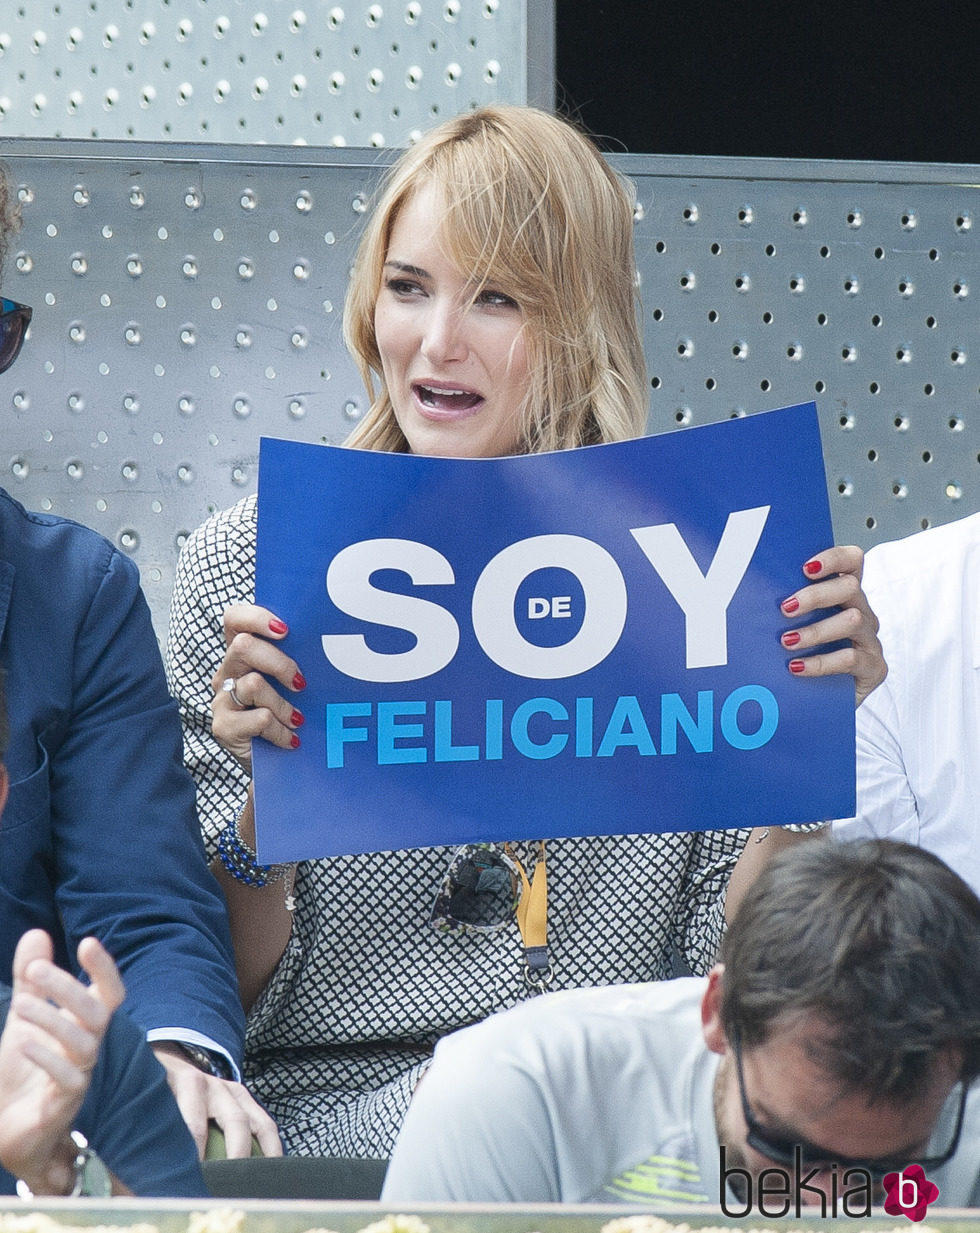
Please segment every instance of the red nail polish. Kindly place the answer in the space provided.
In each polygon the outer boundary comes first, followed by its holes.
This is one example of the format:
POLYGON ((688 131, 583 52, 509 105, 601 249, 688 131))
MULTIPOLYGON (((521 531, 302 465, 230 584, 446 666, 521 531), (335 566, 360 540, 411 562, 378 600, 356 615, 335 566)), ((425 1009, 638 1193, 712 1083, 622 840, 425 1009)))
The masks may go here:
POLYGON ((795 674, 802 674, 805 670, 805 661, 799 659, 795 659, 790 661, 788 666, 790 671, 795 674))
POLYGON ((291 717, 291 721, 294 727, 299 727, 305 722, 305 718, 302 713, 297 710, 293 710, 291 717))
POLYGON ((792 647, 797 645, 801 639, 800 633, 796 631, 791 631, 783 635, 782 642, 785 647, 792 647))
POLYGON ((307 683, 301 672, 297 672, 292 681, 292 686, 294 690, 301 690, 306 688, 307 683))
POLYGON ((821 573, 822 568, 820 561, 812 560, 806 563, 803 568, 805 573, 811 576, 821 573))
POLYGON ((790 614, 796 612, 799 607, 799 600, 795 597, 791 597, 782 602, 781 608, 785 613, 790 614))
POLYGON ((290 744, 291 748, 295 749, 299 747, 301 743, 300 739, 294 732, 290 739, 290 744))
POLYGON ((288 627, 284 622, 277 618, 274 618, 269 621, 269 628, 272 633, 279 634, 286 634, 288 631, 288 627))

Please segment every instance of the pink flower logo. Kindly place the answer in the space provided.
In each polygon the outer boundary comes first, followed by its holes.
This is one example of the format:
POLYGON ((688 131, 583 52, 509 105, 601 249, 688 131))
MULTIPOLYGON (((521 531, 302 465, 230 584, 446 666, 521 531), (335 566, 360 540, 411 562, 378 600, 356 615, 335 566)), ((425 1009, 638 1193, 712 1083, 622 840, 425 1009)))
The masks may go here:
POLYGON ((939 1197, 939 1187, 927 1179, 921 1166, 913 1163, 900 1172, 889 1173, 884 1176, 883 1183, 887 1197, 884 1206, 884 1211, 891 1216, 903 1215, 915 1222, 923 1220, 926 1215, 928 1206, 939 1197))

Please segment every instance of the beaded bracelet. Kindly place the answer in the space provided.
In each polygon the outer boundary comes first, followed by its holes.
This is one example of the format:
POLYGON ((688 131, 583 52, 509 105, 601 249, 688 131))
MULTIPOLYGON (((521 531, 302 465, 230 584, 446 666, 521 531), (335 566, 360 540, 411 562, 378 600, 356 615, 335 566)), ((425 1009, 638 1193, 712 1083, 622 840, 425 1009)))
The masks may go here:
POLYGON ((293 866, 289 863, 266 865, 258 863, 256 852, 241 838, 239 826, 244 805, 228 823, 219 835, 218 854, 223 866, 230 875, 243 884, 257 888, 267 886, 285 878, 293 866))

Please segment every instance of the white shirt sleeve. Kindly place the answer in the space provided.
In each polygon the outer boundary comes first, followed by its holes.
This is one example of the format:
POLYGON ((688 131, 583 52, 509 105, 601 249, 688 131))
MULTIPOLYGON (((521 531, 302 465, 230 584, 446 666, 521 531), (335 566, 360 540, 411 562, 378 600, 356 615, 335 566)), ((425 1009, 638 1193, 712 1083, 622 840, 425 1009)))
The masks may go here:
POLYGON ((899 714, 888 678, 869 695, 857 712, 857 817, 834 822, 834 837, 844 840, 878 837, 885 837, 915 844, 919 842, 919 816, 915 795, 910 784, 903 753, 899 714))

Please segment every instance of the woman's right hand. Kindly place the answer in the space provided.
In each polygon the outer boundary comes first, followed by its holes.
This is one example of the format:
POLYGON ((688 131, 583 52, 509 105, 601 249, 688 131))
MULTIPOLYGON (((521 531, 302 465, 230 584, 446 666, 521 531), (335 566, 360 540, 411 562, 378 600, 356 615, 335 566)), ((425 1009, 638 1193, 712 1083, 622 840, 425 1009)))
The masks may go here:
POLYGON ((215 739, 251 773, 251 739, 261 737, 282 748, 297 748, 301 741, 295 730, 305 722, 303 714, 288 697, 283 697, 270 680, 278 681, 290 695, 304 690, 306 683, 297 663, 275 644, 288 633, 287 625, 267 609, 253 604, 239 603, 226 608, 223 618, 226 651, 222 664, 213 677, 212 730, 215 739), (230 680, 234 682, 234 696, 223 684, 230 680))

